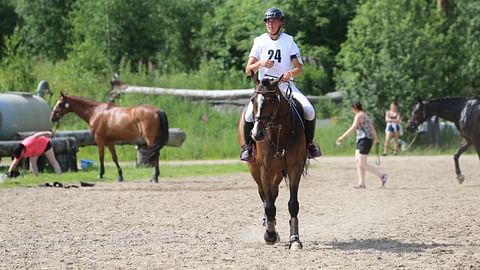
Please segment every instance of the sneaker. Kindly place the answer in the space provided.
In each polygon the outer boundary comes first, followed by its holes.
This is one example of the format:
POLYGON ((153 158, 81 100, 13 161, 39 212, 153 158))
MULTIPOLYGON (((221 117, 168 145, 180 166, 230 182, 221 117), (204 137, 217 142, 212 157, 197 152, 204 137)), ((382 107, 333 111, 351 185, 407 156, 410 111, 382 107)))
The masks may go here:
POLYGON ((355 185, 354 188, 357 189, 366 189, 366 185, 364 184, 360 185, 355 185))
POLYGON ((308 159, 312 159, 318 157, 320 157, 322 154, 320 149, 319 146, 314 143, 309 143, 307 146, 307 153, 308 159))
POLYGON ((388 179, 388 174, 383 174, 380 179, 382 184, 382 187, 384 187, 388 179))
POLYGON ((240 160, 242 161, 251 162, 255 161, 255 159, 253 155, 253 147, 250 145, 243 145, 241 151, 240 156, 240 160))

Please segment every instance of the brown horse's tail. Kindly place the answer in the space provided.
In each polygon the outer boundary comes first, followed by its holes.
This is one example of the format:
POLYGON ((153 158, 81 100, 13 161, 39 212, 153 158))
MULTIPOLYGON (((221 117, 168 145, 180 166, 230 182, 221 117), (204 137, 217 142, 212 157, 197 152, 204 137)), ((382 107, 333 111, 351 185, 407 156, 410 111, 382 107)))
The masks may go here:
POLYGON ((168 118, 165 112, 160 110, 157 113, 159 117, 160 124, 160 128, 155 145, 157 146, 159 151, 164 146, 168 143, 169 138, 169 129, 168 118))

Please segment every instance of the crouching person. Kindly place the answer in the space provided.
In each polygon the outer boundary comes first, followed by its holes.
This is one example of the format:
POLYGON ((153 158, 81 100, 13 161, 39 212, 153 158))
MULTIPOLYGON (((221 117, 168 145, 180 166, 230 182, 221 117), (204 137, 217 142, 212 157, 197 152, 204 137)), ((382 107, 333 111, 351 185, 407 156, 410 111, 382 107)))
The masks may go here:
POLYGON ((30 168, 34 176, 38 176, 38 172, 37 161, 39 156, 45 154, 49 162, 52 166, 56 174, 61 174, 61 169, 59 164, 56 159, 50 139, 52 134, 49 130, 44 132, 38 132, 24 139, 14 150, 12 155, 14 159, 8 169, 6 176, 11 177, 15 177, 19 175, 18 171, 16 169, 20 162, 24 158, 30 158, 30 168))

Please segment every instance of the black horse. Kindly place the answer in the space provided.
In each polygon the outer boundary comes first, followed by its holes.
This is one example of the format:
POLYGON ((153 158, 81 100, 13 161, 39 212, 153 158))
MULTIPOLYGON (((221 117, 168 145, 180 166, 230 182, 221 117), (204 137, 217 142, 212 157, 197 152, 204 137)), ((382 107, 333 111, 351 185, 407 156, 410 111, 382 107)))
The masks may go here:
POLYGON ((446 120, 453 122, 463 138, 463 142, 454 155, 455 166, 455 170, 458 182, 461 184, 465 179, 461 172, 459 165, 459 157, 464 152, 473 144, 480 158, 480 97, 474 97, 468 98, 448 98, 426 101, 419 99, 414 108, 408 121, 407 128, 410 131, 416 131, 419 125, 426 120, 435 115, 446 120))

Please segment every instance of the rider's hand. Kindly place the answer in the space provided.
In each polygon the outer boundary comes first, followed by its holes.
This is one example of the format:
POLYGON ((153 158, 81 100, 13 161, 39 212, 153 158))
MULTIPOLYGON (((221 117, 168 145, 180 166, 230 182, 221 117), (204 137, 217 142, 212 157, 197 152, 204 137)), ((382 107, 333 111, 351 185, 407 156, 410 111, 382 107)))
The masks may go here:
POLYGON ((290 72, 283 73, 282 77, 282 81, 286 82, 291 81, 289 80, 293 78, 292 72, 288 71, 290 72))
POLYGON ((268 59, 264 60, 260 60, 260 66, 263 67, 269 68, 273 67, 274 63, 272 60, 268 59))

